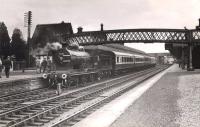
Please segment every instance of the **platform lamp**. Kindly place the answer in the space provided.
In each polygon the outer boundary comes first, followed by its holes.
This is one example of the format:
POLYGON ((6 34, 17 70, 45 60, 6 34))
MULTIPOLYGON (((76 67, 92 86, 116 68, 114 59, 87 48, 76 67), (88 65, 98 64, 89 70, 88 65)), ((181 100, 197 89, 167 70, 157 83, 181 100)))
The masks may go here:
POLYGON ((25 13, 24 16, 24 27, 27 27, 27 53, 26 62, 27 62, 26 66, 29 67, 30 67, 31 60, 30 59, 30 48, 31 50, 30 45, 30 38, 31 32, 32 18, 32 13, 33 12, 29 11, 25 13))

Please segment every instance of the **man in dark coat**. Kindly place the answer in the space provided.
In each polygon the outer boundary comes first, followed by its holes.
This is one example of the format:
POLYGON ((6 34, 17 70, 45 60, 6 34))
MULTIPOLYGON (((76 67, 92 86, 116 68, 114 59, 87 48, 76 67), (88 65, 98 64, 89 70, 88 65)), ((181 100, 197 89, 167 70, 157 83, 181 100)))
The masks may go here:
POLYGON ((44 74, 47 66, 47 62, 46 58, 44 58, 41 64, 41 67, 43 68, 43 72, 44 74))
POLYGON ((48 71, 46 72, 51 72, 52 61, 51 60, 48 56, 47 58, 47 67, 48 71))
POLYGON ((11 57, 8 57, 4 60, 3 65, 5 69, 6 78, 9 78, 10 68, 12 68, 12 64, 10 58, 11 57))

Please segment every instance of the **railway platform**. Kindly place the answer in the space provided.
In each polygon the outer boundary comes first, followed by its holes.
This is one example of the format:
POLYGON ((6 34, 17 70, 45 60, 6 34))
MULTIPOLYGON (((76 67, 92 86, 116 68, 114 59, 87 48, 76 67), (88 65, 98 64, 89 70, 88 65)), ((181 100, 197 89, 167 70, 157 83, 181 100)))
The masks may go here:
POLYGON ((8 94, 17 92, 24 91, 32 89, 36 89, 42 87, 39 83, 38 81, 41 76, 42 78, 42 74, 36 74, 36 71, 34 70, 26 70, 25 72, 19 71, 14 71, 10 72, 10 77, 8 78, 7 79, 5 75, 2 71, 2 78, 0 78, 0 96, 2 96, 8 94))
POLYGON ((3 71, 2 73, 2 78, 0 78, 0 85, 2 83, 16 81, 16 80, 20 80, 24 79, 22 80, 29 78, 33 78, 40 77, 43 75, 41 74, 36 74, 36 71, 34 70, 29 70, 24 72, 20 71, 14 71, 10 72, 10 77, 8 78, 7 79, 5 75, 3 71))
POLYGON ((169 68, 144 82, 130 91, 114 100, 103 107, 97 110, 91 114, 83 120, 74 125, 73 127, 135 127, 199 127, 200 123, 200 82, 200 70, 197 70, 190 72, 180 69, 176 63, 169 68))

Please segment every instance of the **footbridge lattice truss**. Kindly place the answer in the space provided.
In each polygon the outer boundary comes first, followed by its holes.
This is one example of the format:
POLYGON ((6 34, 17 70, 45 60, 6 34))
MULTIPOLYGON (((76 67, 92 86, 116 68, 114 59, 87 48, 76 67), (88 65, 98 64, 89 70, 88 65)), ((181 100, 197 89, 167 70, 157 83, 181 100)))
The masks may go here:
POLYGON ((121 30, 111 30, 95 31, 83 32, 70 35, 63 35, 65 42, 75 43, 79 43, 79 45, 95 45, 113 43, 129 43, 133 42, 152 43, 156 42, 157 43, 170 43, 189 44, 200 43, 200 30, 195 30, 175 29, 123 29, 121 30))

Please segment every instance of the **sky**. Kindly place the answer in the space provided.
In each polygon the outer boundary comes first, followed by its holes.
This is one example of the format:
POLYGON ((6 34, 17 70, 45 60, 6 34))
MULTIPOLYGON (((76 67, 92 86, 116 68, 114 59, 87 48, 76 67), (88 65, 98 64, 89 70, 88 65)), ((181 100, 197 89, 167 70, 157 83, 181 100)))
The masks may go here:
MULTIPOLYGON (((12 36, 13 28, 18 28, 22 30, 22 31, 26 39, 27 28, 24 27, 24 13, 28 11, 32 11, 33 16, 32 34, 37 24, 44 24, 66 22, 71 22, 74 32, 77 32, 77 27, 82 26, 84 31, 93 31, 100 30, 100 24, 103 23, 105 30, 122 29, 147 28, 173 28, 177 29, 182 28, 185 26, 189 29, 193 29, 198 24, 198 20, 200 17, 200 0, 0 0, 0 22, 4 22, 8 29, 9 35, 12 36)), ((130 43, 125 45, 142 50, 149 53, 160 52, 168 52, 164 48, 164 44, 156 44, 130 43)))

